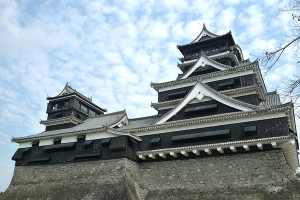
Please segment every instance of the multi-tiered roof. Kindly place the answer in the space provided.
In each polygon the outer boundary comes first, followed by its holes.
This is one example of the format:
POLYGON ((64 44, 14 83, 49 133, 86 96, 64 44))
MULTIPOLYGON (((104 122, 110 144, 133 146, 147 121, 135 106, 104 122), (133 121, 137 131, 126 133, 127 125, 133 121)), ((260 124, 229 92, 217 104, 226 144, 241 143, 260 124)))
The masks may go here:
MULTIPOLYGON (((298 167, 297 146, 297 138, 292 103, 281 104, 278 94, 274 92, 267 92, 257 61, 244 60, 241 48, 234 42, 231 32, 223 35, 217 35, 210 32, 205 26, 197 38, 189 44, 176 46, 183 55, 178 66, 182 72, 175 80, 161 83, 151 83, 152 87, 158 92, 158 102, 150 105, 158 111, 158 115, 132 119, 128 118, 125 110, 113 113, 103 114, 105 110, 98 107, 99 115, 89 116, 73 127, 65 127, 54 130, 47 130, 36 135, 12 139, 21 145, 13 159, 17 161, 16 165, 25 165, 36 163, 75 161, 79 159, 87 160, 92 159, 105 159, 125 157, 139 162, 143 162, 190 157, 200 157, 231 153, 246 153, 250 151, 262 151, 277 148, 283 149, 287 162, 294 171, 298 167), (68 149, 68 155, 62 152, 68 149), (26 153, 34 150, 34 154, 26 153), (58 154, 50 154, 54 150, 58 154)), ((51 101, 65 94, 70 95, 68 86, 55 98, 47 98, 51 101)), ((85 102, 89 100, 81 97, 85 102)))

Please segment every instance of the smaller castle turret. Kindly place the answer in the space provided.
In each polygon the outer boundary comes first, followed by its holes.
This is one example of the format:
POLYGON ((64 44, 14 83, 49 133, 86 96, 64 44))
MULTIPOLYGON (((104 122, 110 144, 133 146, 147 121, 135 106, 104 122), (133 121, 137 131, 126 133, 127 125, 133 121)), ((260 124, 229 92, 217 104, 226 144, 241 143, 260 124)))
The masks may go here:
POLYGON ((69 128, 81 123, 86 119, 97 115, 102 115, 107 110, 98 106, 92 102, 92 99, 85 96, 78 92, 74 89, 67 83, 61 92, 57 96, 51 97, 47 97, 47 100, 49 100, 46 113, 48 114, 47 120, 42 120, 40 123, 46 126, 46 131, 50 131, 55 130, 69 128))

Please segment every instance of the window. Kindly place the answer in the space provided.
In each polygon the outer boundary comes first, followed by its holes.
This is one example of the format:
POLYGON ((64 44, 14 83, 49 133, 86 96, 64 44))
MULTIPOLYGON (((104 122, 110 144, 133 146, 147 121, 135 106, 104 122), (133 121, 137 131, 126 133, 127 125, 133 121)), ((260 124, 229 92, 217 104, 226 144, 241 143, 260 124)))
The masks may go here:
POLYGON ((161 138, 154 138, 150 140, 150 144, 152 147, 156 146, 160 146, 161 144, 161 138))
POLYGON ((171 140, 174 143, 191 142, 200 141, 206 139, 214 139, 212 138, 218 139, 222 139, 230 137, 230 129, 223 129, 225 130, 210 131, 197 133, 187 134, 181 135, 183 134, 177 135, 172 137, 171 140))
POLYGON ((95 116, 96 114, 93 110, 89 110, 89 115, 91 116, 95 116))
POLYGON ((33 148, 35 146, 39 146, 39 141, 33 141, 32 144, 33 148))
POLYGON ((62 117, 62 113, 57 113, 56 115, 55 113, 55 118, 61 118, 62 117))
POLYGON ((56 102, 52 107, 52 111, 56 111, 58 108, 58 104, 56 102))
POLYGON ((216 111, 217 109, 217 104, 208 104, 210 105, 206 105, 195 107, 188 108, 183 112, 185 112, 187 116, 194 116, 200 114, 208 113, 212 111, 216 111))
POLYGON ((53 142, 54 146, 56 144, 61 144, 61 138, 56 138, 58 139, 54 139, 53 142))
POLYGON ((187 91, 178 91, 180 92, 176 92, 170 93, 168 94, 168 98, 169 100, 173 100, 185 97, 185 96, 187 93, 187 91))
POLYGON ((77 142, 81 141, 85 141, 85 137, 87 137, 85 135, 81 135, 77 137, 77 142))
POLYGON ((241 87, 241 83, 239 79, 231 79, 227 81, 219 84, 218 87, 220 91, 225 90, 232 89, 236 88, 241 87))
POLYGON ((80 110, 86 113, 88 113, 88 108, 82 104, 80 104, 80 110))
POLYGON ((64 108, 68 108, 69 106, 69 101, 70 100, 64 102, 64 108))
POLYGON ((249 126, 244 128, 244 132, 246 136, 253 136, 257 135, 257 130, 256 126, 249 126))
POLYGON ((93 140, 87 140, 83 142, 82 145, 84 148, 89 149, 87 148, 92 148, 93 146, 93 140))

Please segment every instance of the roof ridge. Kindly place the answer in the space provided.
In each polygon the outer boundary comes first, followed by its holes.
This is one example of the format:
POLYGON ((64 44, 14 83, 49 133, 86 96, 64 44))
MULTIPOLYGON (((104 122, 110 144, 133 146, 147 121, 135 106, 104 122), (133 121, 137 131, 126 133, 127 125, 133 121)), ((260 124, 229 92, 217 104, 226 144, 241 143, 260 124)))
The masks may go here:
POLYGON ((105 114, 92 116, 90 117, 87 118, 89 119, 93 118, 97 118, 104 117, 114 115, 125 113, 126 115, 126 110, 124 109, 125 110, 113 112, 105 114))
POLYGON ((142 117, 134 118, 129 118, 129 121, 133 120, 131 121, 133 121, 137 120, 151 118, 159 116, 157 115, 153 115, 149 116, 142 117))
POLYGON ((181 75, 180 79, 184 79, 189 77, 189 75, 190 75, 198 69, 201 68, 203 68, 206 67, 201 65, 204 64, 211 64, 210 66, 214 67, 212 68, 217 68, 217 69, 222 71, 230 69, 233 67, 228 66, 213 60, 207 56, 203 50, 202 50, 200 55, 196 62, 193 62, 192 66, 185 72, 182 74, 181 75), (203 64, 199 64, 199 62, 202 58, 202 63, 203 64), (194 68, 198 63, 199 67, 194 68), (183 77, 187 75, 188 75, 187 77, 183 78, 183 77), (206 58, 209 61, 205 61, 206 58), (214 64, 216 65, 216 66, 211 65, 214 64), (222 70, 222 68, 226 68, 224 69, 222 70), (215 67, 218 66, 220 67, 215 67), (212 63, 209 63, 210 62, 212 63))
POLYGON ((214 93, 215 94, 221 97, 229 100, 230 101, 246 107, 254 109, 258 109, 258 106, 257 106, 243 102, 239 100, 233 98, 229 96, 223 94, 215 90, 204 83, 200 80, 198 82, 207 89, 214 93))
MULTIPOLYGON (((210 38, 206 40, 205 41, 205 42, 209 40, 211 40, 222 37, 228 35, 232 34, 231 33, 231 31, 229 31, 226 33, 221 35, 215 36, 217 37, 210 38)), ((181 47, 188 46, 189 45, 199 43, 204 41, 200 41, 200 40, 196 42, 192 42, 187 44, 181 45, 177 45, 177 47, 181 47)), ((200 37, 201 32, 197 37, 197 39, 199 35, 200 37)))

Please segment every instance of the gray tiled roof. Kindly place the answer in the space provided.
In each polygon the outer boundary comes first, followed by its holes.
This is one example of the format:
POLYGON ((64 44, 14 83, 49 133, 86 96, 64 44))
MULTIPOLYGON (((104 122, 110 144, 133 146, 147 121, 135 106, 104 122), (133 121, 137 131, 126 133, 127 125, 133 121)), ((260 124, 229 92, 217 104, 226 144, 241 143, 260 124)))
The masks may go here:
POLYGON ((278 95, 276 91, 272 91, 274 92, 269 92, 265 94, 266 100, 267 101, 262 102, 261 106, 267 106, 265 107, 272 106, 281 105, 279 94, 278 95))
POLYGON ((153 124, 159 117, 160 116, 155 115, 153 116, 145 117, 141 118, 137 118, 129 119, 129 124, 119 128, 118 130, 122 131, 124 130, 128 130, 136 128, 145 127, 153 124))
POLYGON ((121 111, 97 116, 86 119, 83 123, 78 125, 71 128, 62 129, 58 130, 50 131, 45 131, 38 134, 27 136, 26 137, 14 138, 15 139, 23 139, 39 137, 50 136, 68 133, 75 132, 85 131, 87 130, 103 128, 103 127, 111 125, 119 121, 126 114, 125 110, 121 111))

